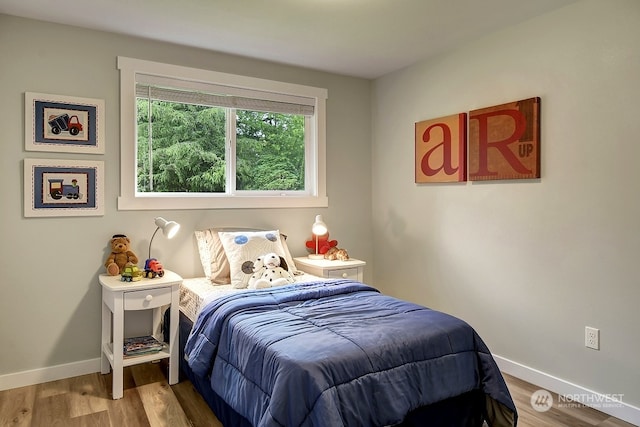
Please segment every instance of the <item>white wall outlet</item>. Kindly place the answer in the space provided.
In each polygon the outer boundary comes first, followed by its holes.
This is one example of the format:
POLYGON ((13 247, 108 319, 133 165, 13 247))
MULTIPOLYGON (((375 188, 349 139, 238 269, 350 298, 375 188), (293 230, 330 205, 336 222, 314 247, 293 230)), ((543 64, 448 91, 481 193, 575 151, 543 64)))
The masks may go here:
POLYGON ((586 326, 585 329, 585 347, 593 349, 600 350, 599 329, 586 326))

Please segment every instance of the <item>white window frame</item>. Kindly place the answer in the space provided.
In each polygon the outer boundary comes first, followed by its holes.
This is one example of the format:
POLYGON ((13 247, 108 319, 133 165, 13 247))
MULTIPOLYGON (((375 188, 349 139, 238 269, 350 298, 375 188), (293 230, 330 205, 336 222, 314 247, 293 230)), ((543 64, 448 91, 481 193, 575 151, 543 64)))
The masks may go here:
MULTIPOLYGON (((117 57, 117 64, 120 74, 120 116, 121 137, 120 194, 118 201, 118 210, 207 209, 240 208, 285 208, 328 207, 328 199, 326 192, 326 110, 327 89, 319 88, 180 66, 122 57, 117 57), (305 192, 255 192, 211 193, 143 193, 137 191, 137 165, 136 74, 140 74, 227 86, 240 89, 256 90, 315 99, 315 115, 305 132, 311 132, 310 142, 305 145, 305 159, 311 160, 305 163, 312 166, 305 169, 305 192)), ((235 155, 229 151, 226 155, 235 155)))

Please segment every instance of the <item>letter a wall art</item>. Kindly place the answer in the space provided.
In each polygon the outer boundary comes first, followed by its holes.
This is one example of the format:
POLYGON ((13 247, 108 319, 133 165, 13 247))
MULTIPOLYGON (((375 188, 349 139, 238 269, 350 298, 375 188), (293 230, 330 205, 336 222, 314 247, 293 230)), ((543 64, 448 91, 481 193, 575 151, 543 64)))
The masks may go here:
POLYGON ((415 123, 415 183, 443 182, 455 182, 466 181, 466 131, 467 117, 466 112, 445 117, 415 123))

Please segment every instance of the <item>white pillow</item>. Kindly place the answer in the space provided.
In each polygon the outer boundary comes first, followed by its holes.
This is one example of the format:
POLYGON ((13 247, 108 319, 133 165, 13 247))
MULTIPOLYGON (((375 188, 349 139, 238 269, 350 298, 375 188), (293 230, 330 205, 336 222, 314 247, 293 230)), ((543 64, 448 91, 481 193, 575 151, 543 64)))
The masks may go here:
MULTIPOLYGON (((245 232, 266 231, 254 228, 228 227, 214 227, 209 229, 197 230, 194 233, 196 238, 200 259, 204 274, 214 284, 231 284, 230 271, 230 265, 219 237, 219 232, 245 232)), ((287 244, 287 236, 281 233, 281 242, 285 253, 284 257, 288 265, 288 269, 293 275, 297 270, 287 244)))
POLYGON ((231 283, 234 288, 246 288, 248 285, 248 281, 253 273, 251 269, 254 261, 259 257, 269 252, 273 252, 285 258, 286 262, 291 265, 290 270, 295 269, 293 262, 286 259, 287 254, 283 246, 279 230, 272 230, 270 231, 256 231, 218 232, 219 237, 230 265, 230 273, 231 283))

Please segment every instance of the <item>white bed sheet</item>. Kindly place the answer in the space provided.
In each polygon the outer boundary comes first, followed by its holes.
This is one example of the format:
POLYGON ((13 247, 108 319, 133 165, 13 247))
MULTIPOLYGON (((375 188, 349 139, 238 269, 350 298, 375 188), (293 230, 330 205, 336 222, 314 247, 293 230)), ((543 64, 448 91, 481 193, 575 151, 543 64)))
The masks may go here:
MULTIPOLYGON (((206 277, 200 277, 196 278, 185 278, 180 286, 180 292, 179 309, 194 323, 200 311, 207 303, 217 298, 233 293, 246 291, 248 289, 239 289, 233 288, 231 284, 215 285, 206 277)), ((323 280, 327 279, 305 273, 294 276, 296 283, 323 280)))

